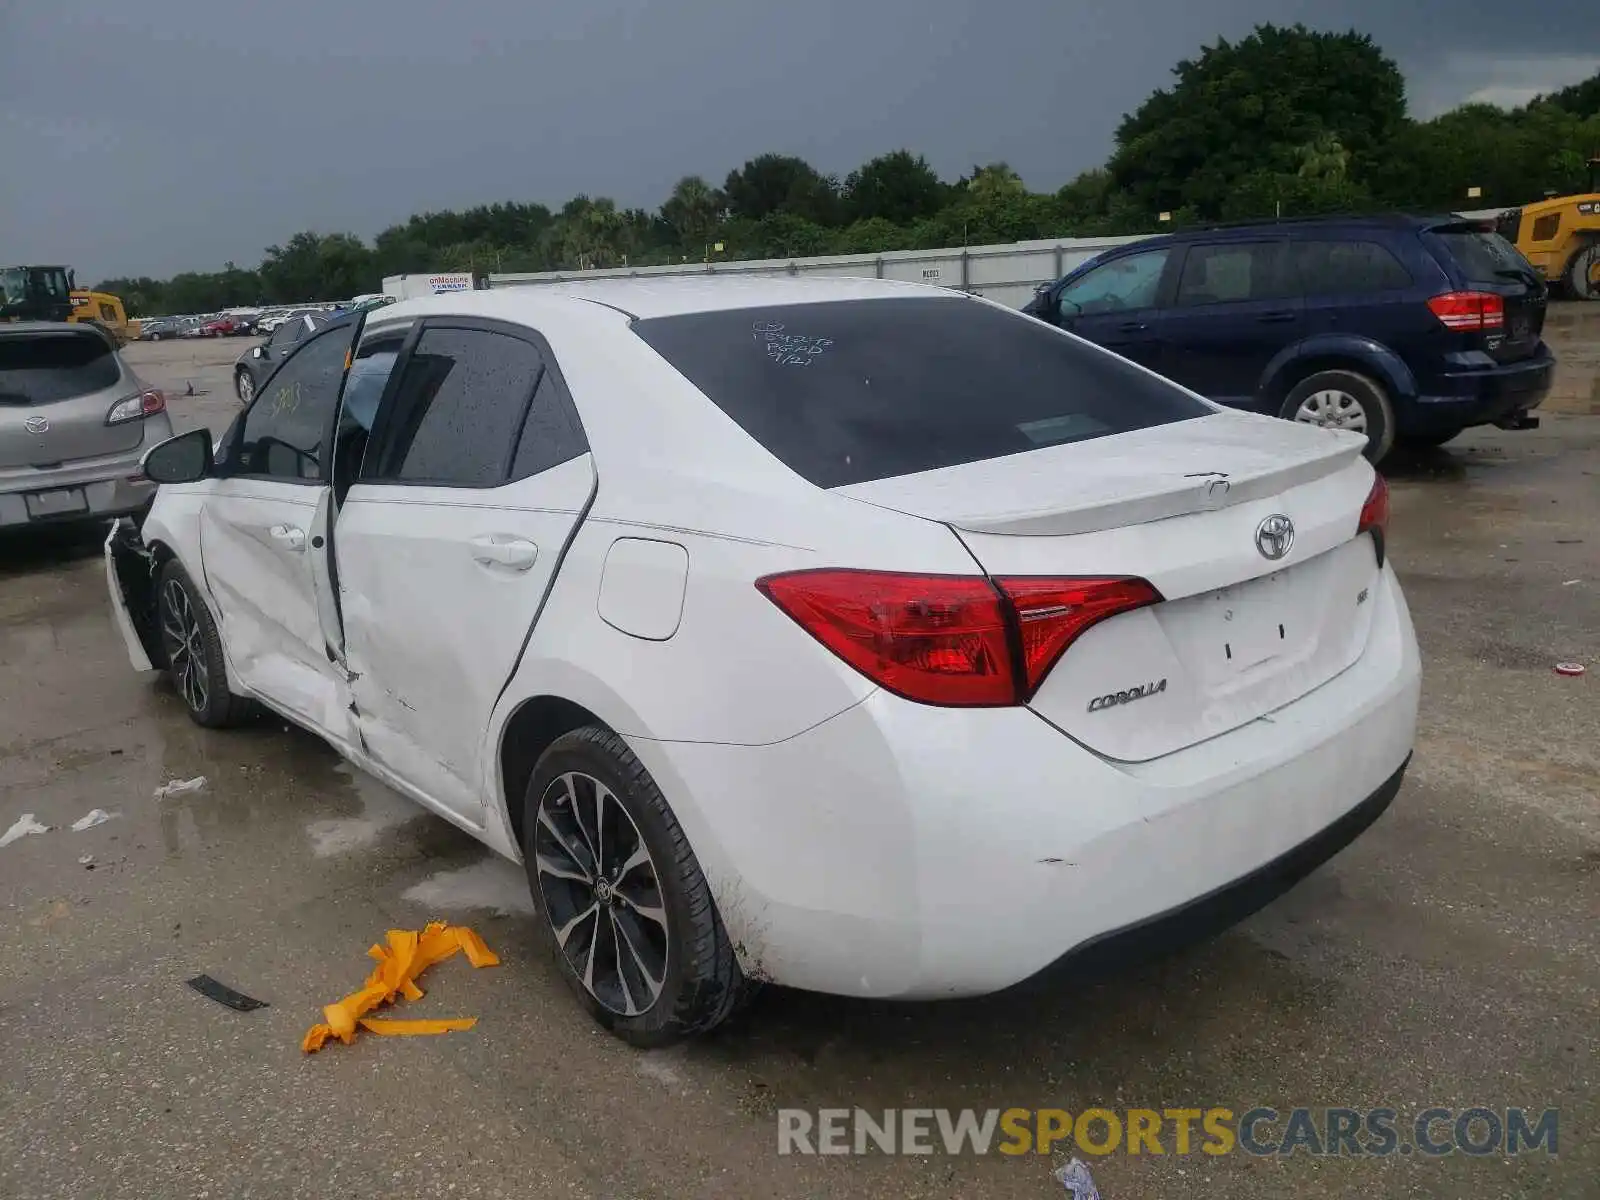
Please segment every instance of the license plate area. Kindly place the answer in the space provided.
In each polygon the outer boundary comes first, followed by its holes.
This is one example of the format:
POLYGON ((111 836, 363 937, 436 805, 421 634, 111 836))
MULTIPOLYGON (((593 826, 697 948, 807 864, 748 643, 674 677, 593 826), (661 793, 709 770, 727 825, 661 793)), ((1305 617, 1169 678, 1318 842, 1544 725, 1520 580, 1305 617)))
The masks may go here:
POLYGON ((1205 625, 1209 626, 1209 634, 1198 648, 1206 660, 1207 674, 1234 675, 1248 671, 1283 654, 1298 641, 1293 606, 1290 601, 1288 571, 1283 571, 1213 593, 1205 603, 1205 625))
POLYGON ((25 501, 29 517, 35 519, 88 512, 88 504, 82 488, 63 488, 25 494, 25 501))

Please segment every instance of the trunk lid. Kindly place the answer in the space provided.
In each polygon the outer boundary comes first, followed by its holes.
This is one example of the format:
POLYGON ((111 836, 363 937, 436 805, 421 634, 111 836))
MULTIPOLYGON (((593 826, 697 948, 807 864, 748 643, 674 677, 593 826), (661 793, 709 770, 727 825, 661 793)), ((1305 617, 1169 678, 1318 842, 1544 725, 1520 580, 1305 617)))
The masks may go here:
POLYGON ((63 326, 0 328, 0 469, 34 467, 47 468, 82 459, 107 456, 136 449, 144 435, 140 419, 107 426, 106 415, 117 402, 139 394, 141 383, 123 367, 113 347, 97 329, 63 326))
POLYGON ((836 490, 858 500, 941 521, 953 529, 990 576, 1136 576, 1150 581, 1164 596, 1162 603, 1109 618, 1087 630, 1049 671, 1030 704, 1041 716, 1094 751, 1118 760, 1145 762, 1251 722, 1313 690, 1355 662, 1367 640, 1377 566, 1371 538, 1354 536, 1374 474, 1361 457, 1361 438, 1240 413, 1216 416, 836 490), (1257 543, 1262 522, 1281 515, 1293 523, 1293 539, 1280 558, 1268 558, 1257 543))

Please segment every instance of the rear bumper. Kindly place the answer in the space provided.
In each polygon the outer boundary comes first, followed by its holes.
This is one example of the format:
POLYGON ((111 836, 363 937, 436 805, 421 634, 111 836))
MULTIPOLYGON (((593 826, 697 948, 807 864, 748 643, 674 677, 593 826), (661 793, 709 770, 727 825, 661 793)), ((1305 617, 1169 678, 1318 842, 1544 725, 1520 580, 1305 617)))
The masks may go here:
POLYGON ((1543 347, 1540 356, 1520 362, 1476 370, 1443 373, 1420 381, 1420 392, 1413 402, 1397 411, 1398 432, 1405 434, 1443 433, 1472 426, 1495 423, 1516 413, 1530 410, 1542 404, 1553 383, 1556 359, 1543 347))
POLYGON ((1145 764, 1114 763, 1089 752, 1026 709, 952 711, 917 705, 881 692, 794 739, 763 747, 629 741, 669 797, 699 858, 746 971, 810 990, 885 998, 931 998, 988 993, 1019 983, 1078 953, 1090 959, 1186 931, 1192 936, 1251 912, 1351 840, 1392 798, 1413 745, 1421 670, 1411 620, 1391 569, 1384 568, 1367 649, 1354 666, 1295 702, 1229 733, 1145 764))
POLYGON ((141 510, 155 494, 156 485, 147 480, 122 477, 83 483, 63 483, 52 480, 26 492, 0 493, 0 528, 68 523, 90 520, 101 520, 133 514, 141 510), (85 507, 76 511, 39 516, 30 512, 26 496, 32 492, 59 490, 65 488, 82 489, 85 507))
POLYGON ((145 507, 155 495, 157 485, 144 477, 141 465, 146 452, 172 436, 171 422, 163 412, 145 419, 140 443, 128 451, 102 457, 72 461, 57 467, 0 471, 0 528, 100 520, 135 514, 145 507), (38 515, 29 506, 28 495, 81 489, 85 506, 75 511, 38 515))

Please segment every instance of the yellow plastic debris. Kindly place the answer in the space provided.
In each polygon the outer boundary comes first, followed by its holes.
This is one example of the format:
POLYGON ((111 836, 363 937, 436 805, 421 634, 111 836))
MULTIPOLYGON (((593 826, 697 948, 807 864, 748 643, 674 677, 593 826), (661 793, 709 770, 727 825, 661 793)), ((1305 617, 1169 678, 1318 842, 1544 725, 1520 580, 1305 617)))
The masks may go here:
POLYGON ((319 1050, 331 1036, 347 1044, 353 1042, 358 1025, 379 1036, 410 1036, 440 1034, 472 1028, 477 1019, 391 1020, 365 1017, 372 1009, 395 1002, 397 995, 414 1001, 424 994, 414 981, 426 968, 463 950, 473 968, 499 965, 499 959, 473 930, 435 921, 419 931, 394 929, 387 932, 386 944, 372 945, 367 954, 378 962, 362 989, 323 1009, 326 1022, 312 1027, 301 1042, 306 1054, 319 1050))

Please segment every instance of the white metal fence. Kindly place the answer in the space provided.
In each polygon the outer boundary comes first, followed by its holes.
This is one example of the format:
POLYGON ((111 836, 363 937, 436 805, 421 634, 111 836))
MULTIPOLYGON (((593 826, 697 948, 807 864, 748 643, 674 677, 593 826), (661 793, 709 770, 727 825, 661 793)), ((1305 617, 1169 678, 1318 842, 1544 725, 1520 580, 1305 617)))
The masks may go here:
MULTIPOLYGON (((782 259, 701 262, 647 267, 529 273, 501 273, 488 275, 491 288, 534 285, 602 278, 649 278, 694 275, 736 276, 777 274, 875 278, 926 283, 967 291, 1018 308, 1027 302, 1041 283, 1053 281, 1103 250, 1143 240, 1142 236, 1094 238, 1061 238, 971 247, 782 259)), ((1488 210, 1460 214, 1471 219, 1492 219, 1500 210, 1488 210)))

